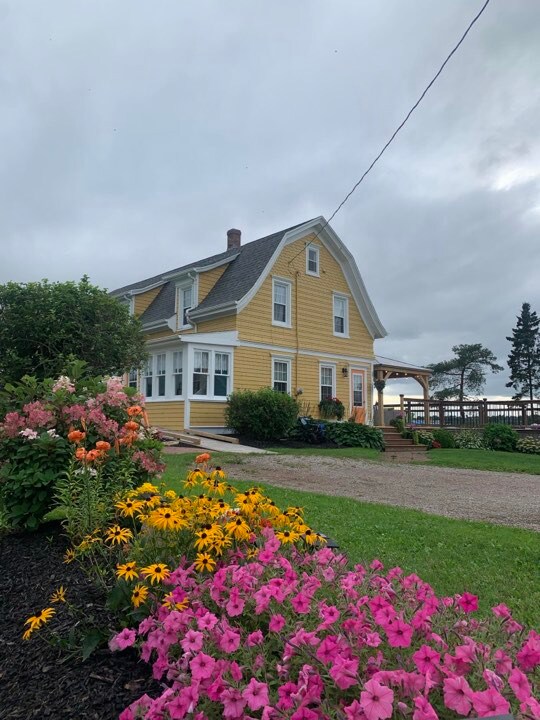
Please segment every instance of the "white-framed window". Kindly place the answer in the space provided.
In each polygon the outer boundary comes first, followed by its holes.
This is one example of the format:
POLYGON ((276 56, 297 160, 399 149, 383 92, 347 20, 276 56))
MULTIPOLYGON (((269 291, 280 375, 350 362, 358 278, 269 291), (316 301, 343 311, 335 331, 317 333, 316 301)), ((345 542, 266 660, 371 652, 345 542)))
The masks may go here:
POLYGON ((320 365, 320 400, 326 400, 335 397, 335 366, 331 365, 320 365))
POLYGON ((153 357, 154 356, 150 355, 146 363, 143 376, 144 380, 144 393, 145 397, 150 398, 152 397, 153 387, 153 357))
POLYGON ((173 351, 173 391, 175 396, 182 396, 183 390, 183 352, 179 351, 173 351))
POLYGON ((137 388, 138 386, 138 371, 136 368, 132 368, 129 372, 128 377, 128 386, 132 388, 137 388))
POLYGON ((158 397, 164 397, 166 394, 166 353, 161 353, 156 355, 156 361, 157 389, 158 397))
POLYGON ((314 245, 308 245, 306 249, 306 274, 318 277, 320 273, 319 272, 319 265, 320 251, 318 246, 314 245))
POLYGON ((177 302, 178 324, 179 328, 184 328, 191 327, 188 317, 188 311, 196 305, 195 290, 195 285, 193 281, 179 285, 177 289, 177 302))
POLYGON ((336 336, 343 336, 347 337, 349 333, 348 322, 348 299, 346 296, 334 294, 333 297, 333 334, 336 336))
POLYGON ((193 395, 204 396, 208 396, 209 358, 209 351, 195 350, 194 355, 193 382, 193 395))
POLYGON ((272 386, 274 390, 285 393, 290 393, 291 387, 291 363, 290 359, 277 357, 272 359, 272 386))
POLYGON ((273 302, 272 313, 272 324, 284 327, 291 327, 291 282, 284 280, 274 278, 272 285, 273 302))
POLYGON ((353 406, 358 407, 363 407, 363 373, 359 372, 353 372, 352 377, 353 406))
POLYGON ((215 397, 225 397, 228 395, 229 387, 229 375, 230 357, 229 353, 215 352, 214 355, 214 387, 213 389, 215 397))

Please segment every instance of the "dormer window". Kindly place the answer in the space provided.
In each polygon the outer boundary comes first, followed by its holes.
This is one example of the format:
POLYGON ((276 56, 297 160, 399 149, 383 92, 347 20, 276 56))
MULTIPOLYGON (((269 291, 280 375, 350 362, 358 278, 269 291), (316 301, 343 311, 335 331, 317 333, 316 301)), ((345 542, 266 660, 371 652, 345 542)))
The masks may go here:
POLYGON ((306 274, 318 277, 319 275, 319 247, 314 245, 308 245, 306 249, 306 274))
POLYGON ((178 323, 178 328, 188 328, 192 326, 189 320, 188 313, 196 304, 196 295, 194 282, 191 280, 188 282, 184 282, 178 285, 177 292, 177 301, 178 323))

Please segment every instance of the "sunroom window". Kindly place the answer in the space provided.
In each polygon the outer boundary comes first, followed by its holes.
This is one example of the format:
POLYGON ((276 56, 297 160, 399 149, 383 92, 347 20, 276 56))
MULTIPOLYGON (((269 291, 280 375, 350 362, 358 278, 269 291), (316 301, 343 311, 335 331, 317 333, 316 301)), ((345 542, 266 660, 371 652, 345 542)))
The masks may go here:
POLYGON ((224 397, 228 395, 229 363, 229 354, 216 352, 214 355, 214 396, 224 397))
POLYGON ((173 382, 174 394, 177 396, 181 396, 183 391, 183 353, 180 351, 174 351, 173 354, 173 382))
POLYGON ((208 396, 209 355, 209 351, 194 350, 193 391, 193 395, 208 396))
POLYGON ((144 371, 144 393, 146 397, 152 397, 153 385, 153 356, 150 356, 147 361, 144 371))
POLYGON ((166 353, 157 355, 157 373, 158 397, 164 397, 166 393, 166 353))

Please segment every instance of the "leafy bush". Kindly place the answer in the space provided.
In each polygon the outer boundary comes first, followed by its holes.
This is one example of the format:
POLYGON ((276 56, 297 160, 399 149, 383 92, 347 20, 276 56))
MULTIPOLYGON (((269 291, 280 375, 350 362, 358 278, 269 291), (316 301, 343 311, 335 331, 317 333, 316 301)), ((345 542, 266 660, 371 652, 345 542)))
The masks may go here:
MULTIPOLYGON (((426 445, 430 450, 433 446, 434 440, 434 433, 430 431, 424 430, 417 430, 412 433, 417 436, 417 441, 415 441, 415 445, 416 444, 426 445)), ((414 442, 414 436, 413 439, 414 442)))
POLYGON ((298 403, 287 394, 276 391, 271 388, 263 388, 255 391, 249 390, 241 390, 231 393, 228 399, 226 411, 227 426, 242 436, 265 441, 278 440, 284 437, 294 427, 298 414, 298 403))
POLYGON ((519 437, 517 431, 509 425, 498 423, 491 423, 485 426, 483 433, 483 437, 485 446, 490 449, 495 450, 511 452, 515 451, 517 442, 519 437))
POLYGON ((456 446, 454 436, 452 432, 446 429, 442 428, 433 431, 434 440, 438 442, 442 448, 455 448, 456 446))
POLYGON ((143 481, 161 472, 164 467, 160 460, 161 444, 153 439, 144 421, 145 414, 140 404, 143 400, 128 388, 123 388, 121 378, 87 378, 82 374, 74 381, 65 375, 57 380, 47 379, 41 382, 29 377, 15 385, 6 385, 3 394, 4 407, 11 408, 0 421, 0 512, 8 526, 35 529, 52 506, 57 481, 65 476, 73 456, 73 445, 77 446, 78 457, 86 466, 98 467, 104 487, 116 485, 122 477, 124 483, 143 481))
POLYGON ((519 452, 531 454, 540 454, 540 439, 529 437, 519 438, 516 444, 516 450, 519 452))
POLYGON ((399 431, 397 432, 403 433, 405 428, 405 423, 404 416, 400 413, 389 421, 389 425, 394 427, 399 431))
POLYGON ((311 554, 294 552, 268 528, 256 559, 239 558, 225 563, 214 575, 198 571, 196 566, 184 562, 170 574, 168 588, 180 607, 155 601, 151 616, 133 629, 125 628, 108 643, 113 652, 135 646, 161 686, 155 699, 144 694, 120 715, 121 720, 168 718, 262 718, 266 720, 382 720, 401 717, 426 720, 474 717, 511 713, 524 720, 538 717, 540 637, 533 629, 528 632, 512 618, 510 609, 502 604, 493 608, 490 619, 475 618, 479 598, 467 592, 449 597, 437 597, 433 588, 415 574, 407 575, 398 567, 385 572, 381 561, 348 569, 346 558, 325 547, 311 554))
POLYGON ((326 422, 307 416, 303 416, 298 418, 296 425, 289 433, 289 438, 308 444, 320 444, 324 442, 326 438, 326 422))
POLYGON ((358 423, 348 422, 342 423, 332 422, 326 424, 326 438, 340 447, 359 447, 370 448, 380 450, 384 449, 384 443, 382 431, 376 428, 358 423))
POLYGON ((333 419, 342 420, 345 413, 345 405, 336 397, 321 400, 318 405, 320 416, 324 419, 333 419))
POLYGON ((454 434, 455 447, 459 449, 486 449, 484 443, 482 435, 479 431, 463 429, 454 434))

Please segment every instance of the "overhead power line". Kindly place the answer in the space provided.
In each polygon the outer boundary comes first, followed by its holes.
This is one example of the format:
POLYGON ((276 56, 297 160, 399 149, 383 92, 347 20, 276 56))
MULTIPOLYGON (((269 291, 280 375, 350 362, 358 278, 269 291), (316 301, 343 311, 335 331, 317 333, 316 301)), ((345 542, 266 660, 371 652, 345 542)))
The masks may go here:
MULTIPOLYGON (((411 116, 420 104, 428 92, 437 80, 450 60, 457 51, 473 27, 487 8, 491 0, 486 0, 479 11, 471 21, 455 46, 447 56, 429 83, 425 88, 418 99, 408 112, 402 121, 382 148, 358 180, 333 212, 320 230, 316 234, 317 237, 337 214, 354 193, 382 156, 408 121, 411 116)), ((293 257, 289 263, 293 261, 302 251, 293 257)))

